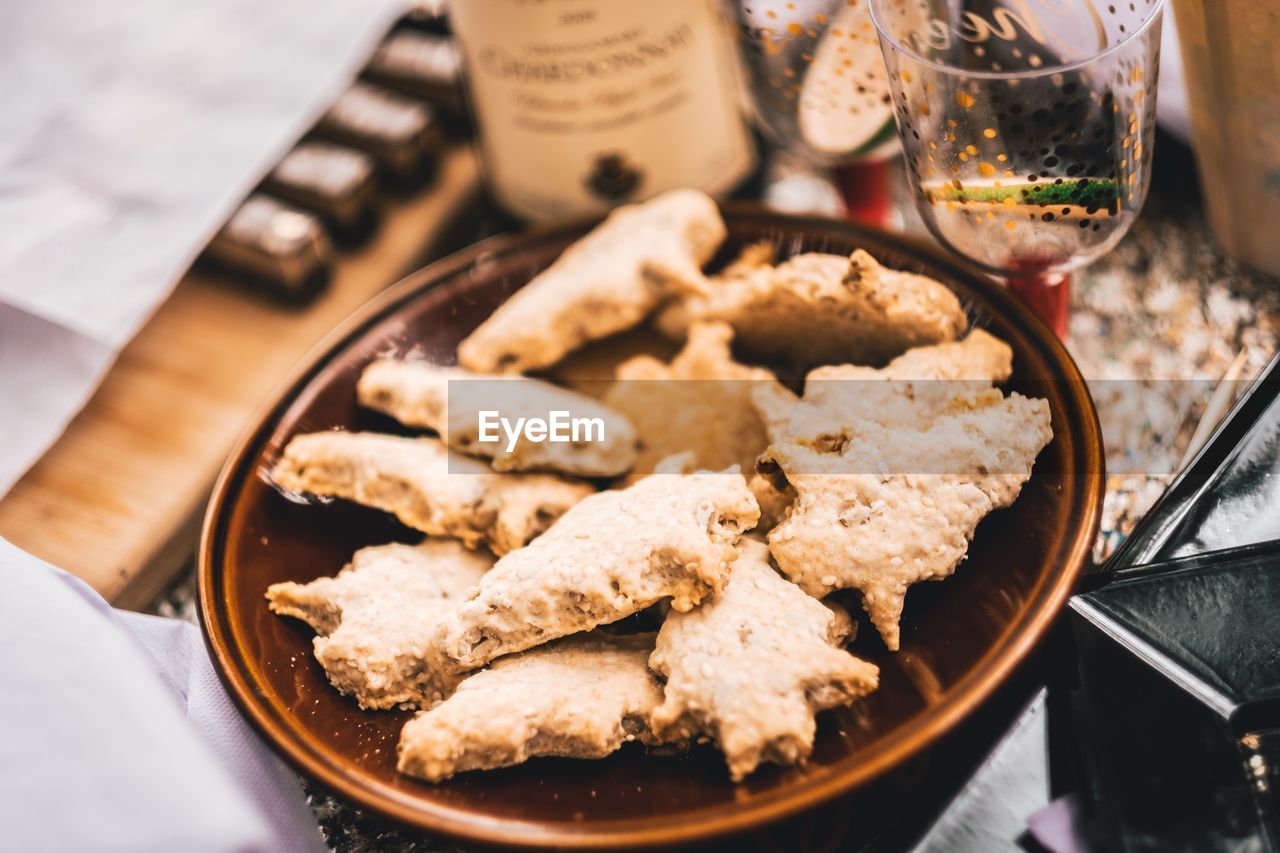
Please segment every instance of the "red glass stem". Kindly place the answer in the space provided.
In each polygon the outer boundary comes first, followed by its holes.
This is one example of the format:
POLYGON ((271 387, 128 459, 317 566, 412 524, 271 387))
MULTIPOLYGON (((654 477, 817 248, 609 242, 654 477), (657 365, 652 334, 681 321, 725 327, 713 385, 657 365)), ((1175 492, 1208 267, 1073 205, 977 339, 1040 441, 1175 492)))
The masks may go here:
POLYGON ((1064 341, 1067 337, 1071 282, 1071 274, 1051 273, 1027 273, 1010 276, 1007 280, 1009 288, 1064 341))
POLYGON ((879 160, 870 162, 853 162, 837 167, 836 172, 846 210, 846 216, 853 221, 884 228, 888 223, 892 209, 892 195, 888 160, 879 160))

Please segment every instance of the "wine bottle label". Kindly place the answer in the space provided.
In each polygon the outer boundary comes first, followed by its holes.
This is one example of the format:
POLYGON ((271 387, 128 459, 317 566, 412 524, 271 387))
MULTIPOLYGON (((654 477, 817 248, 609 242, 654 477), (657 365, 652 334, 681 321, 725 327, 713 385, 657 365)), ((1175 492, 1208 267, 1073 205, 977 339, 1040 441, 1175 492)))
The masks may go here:
POLYGON ((600 211, 624 202, 640 200, 677 187, 694 186, 714 195, 733 189, 754 167, 755 151, 741 111, 733 37, 717 0, 468 0, 452 5, 451 19, 463 46, 467 77, 488 179, 498 202, 520 217, 536 220, 600 211))

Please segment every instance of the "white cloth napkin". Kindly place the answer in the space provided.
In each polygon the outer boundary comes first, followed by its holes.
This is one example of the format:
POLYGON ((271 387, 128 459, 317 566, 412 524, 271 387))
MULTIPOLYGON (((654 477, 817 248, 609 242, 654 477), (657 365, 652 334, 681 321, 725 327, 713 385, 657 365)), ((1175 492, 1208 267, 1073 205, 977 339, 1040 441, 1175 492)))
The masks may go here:
POLYGON ((173 853, 311 853, 325 849, 315 818, 306 803, 298 780, 251 731, 219 683, 196 627, 181 621, 114 610, 83 582, 32 557, 0 538, 0 647, 7 656, 0 695, 0 848, 28 853, 173 853))
POLYGON ((159 304, 236 205, 350 82, 407 0, 181 0, 117 0, 92 4, 75 0, 0 3, 0 336, 0 497, 54 440, 92 392, 116 355, 159 304))
POLYGON ((1046 691, 1042 689, 1036 695, 911 853, 1021 853, 1020 838, 1026 830, 1029 818, 1049 803, 1048 741, 1046 691))

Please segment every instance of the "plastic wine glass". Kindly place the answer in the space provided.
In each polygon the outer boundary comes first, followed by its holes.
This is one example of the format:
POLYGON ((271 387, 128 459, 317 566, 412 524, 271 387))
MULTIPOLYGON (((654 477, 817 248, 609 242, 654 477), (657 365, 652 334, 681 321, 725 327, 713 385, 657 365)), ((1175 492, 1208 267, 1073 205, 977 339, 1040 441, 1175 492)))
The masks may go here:
POLYGON ((887 162, 900 153, 890 91, 879 43, 865 0, 737 0, 737 10, 743 54, 760 126, 773 143, 793 160, 820 170, 834 170, 850 218, 885 226, 894 216, 887 162))
POLYGON ((1163 0, 868 0, 884 57, 912 191, 924 222, 942 244, 988 271, 1005 277, 1009 285, 1062 339, 1067 335, 1070 275, 1114 247, 1132 225, 1146 197, 1151 162, 1163 0))

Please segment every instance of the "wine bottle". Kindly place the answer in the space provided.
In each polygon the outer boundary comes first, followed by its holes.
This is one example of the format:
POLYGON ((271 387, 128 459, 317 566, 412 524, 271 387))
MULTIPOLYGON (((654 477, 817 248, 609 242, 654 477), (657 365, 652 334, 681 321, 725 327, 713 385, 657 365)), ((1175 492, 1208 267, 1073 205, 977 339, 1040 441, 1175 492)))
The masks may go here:
POLYGON ((719 0, 466 0, 451 7, 451 20, 462 45, 469 97, 490 190, 496 202, 519 219, 538 221, 603 211, 622 203, 642 200, 677 187, 694 187, 724 197, 750 176, 756 165, 756 144, 745 120, 733 28, 719 0))

